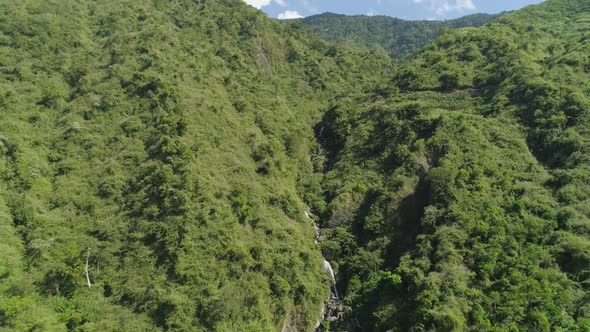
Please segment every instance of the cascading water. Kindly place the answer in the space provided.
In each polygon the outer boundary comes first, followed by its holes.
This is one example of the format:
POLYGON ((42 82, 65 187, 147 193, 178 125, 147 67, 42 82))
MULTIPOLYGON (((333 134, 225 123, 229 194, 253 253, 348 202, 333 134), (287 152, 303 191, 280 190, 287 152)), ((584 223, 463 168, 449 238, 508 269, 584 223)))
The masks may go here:
POLYGON ((331 277, 333 286, 332 288, 333 288, 332 294, 335 299, 339 299, 338 291, 337 291, 335 275, 331 265, 324 257, 324 267, 328 275, 331 277))
MULTIPOLYGON (((323 261, 324 269, 327 275, 331 278, 332 282, 331 293, 331 298, 326 301, 321 313, 320 319, 316 324, 314 331, 318 331, 322 321, 326 320, 330 320, 332 321, 340 319, 341 308, 338 308, 341 303, 338 292, 336 284, 336 279, 334 271, 329 261, 328 262, 324 256, 323 261)), ((305 211, 305 215, 312 223, 316 232, 316 235, 314 240, 317 245, 319 245, 320 237, 320 229, 314 221, 313 221, 311 213, 305 211)))
MULTIPOLYGON (((333 269, 329 261, 327 261, 325 257, 321 257, 323 258, 324 268, 329 277, 331 278, 332 282, 332 295, 334 299, 339 299, 338 291, 337 291, 335 274, 333 269)), ((307 219, 311 221, 313 225, 316 232, 316 233, 315 240, 314 238, 315 243, 319 245, 320 229, 314 221, 313 221, 311 213, 307 211, 305 211, 305 215, 307 219)))

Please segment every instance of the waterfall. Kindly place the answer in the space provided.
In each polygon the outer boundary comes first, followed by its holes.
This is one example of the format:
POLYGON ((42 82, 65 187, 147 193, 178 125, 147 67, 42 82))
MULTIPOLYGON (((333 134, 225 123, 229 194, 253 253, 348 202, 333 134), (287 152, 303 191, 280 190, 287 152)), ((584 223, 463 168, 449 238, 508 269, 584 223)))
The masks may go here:
MULTIPOLYGON (((331 279, 332 283, 331 290, 331 297, 325 301, 320 314, 320 318, 314 326, 313 331, 320 331, 320 326, 323 321, 336 322, 341 322, 344 314, 344 309, 337 290, 335 274, 330 262, 322 255, 323 261, 323 266, 326 273, 331 279)), ((313 221, 312 214, 305 210, 305 217, 312 222, 316 234, 314 241, 316 245, 319 245, 320 239, 320 229, 317 224, 313 221)))
MULTIPOLYGON (((338 291, 337 291, 335 274, 333 269, 329 261, 327 261, 325 257, 322 256, 324 265, 324 268, 328 276, 331 278, 332 282, 332 295, 333 299, 339 299, 338 291)), ((314 238, 315 243, 319 245, 320 231, 320 229, 314 221, 313 221, 311 213, 307 211, 305 211, 305 215, 308 220, 312 221, 316 234, 315 239, 314 238)))
POLYGON ((333 286, 333 290, 332 294, 334 298, 335 299, 339 299, 339 297, 336 285, 336 281, 335 277, 334 272, 330 263, 324 258, 324 267, 328 275, 331 277, 333 286))

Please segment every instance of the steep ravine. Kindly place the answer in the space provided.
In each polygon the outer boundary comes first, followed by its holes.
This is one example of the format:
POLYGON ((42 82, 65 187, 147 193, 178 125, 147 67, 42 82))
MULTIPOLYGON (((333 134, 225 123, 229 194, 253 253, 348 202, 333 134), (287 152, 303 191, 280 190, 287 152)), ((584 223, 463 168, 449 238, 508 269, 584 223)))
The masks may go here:
MULTIPOLYGON (((327 275, 330 277, 332 282, 330 298, 326 300, 320 314, 320 318, 314 327, 313 331, 321 331, 322 322, 329 322, 342 321, 343 317, 343 305, 338 293, 335 273, 329 261, 322 255, 323 261, 323 266, 327 275)), ((315 241, 316 246, 320 244, 320 234, 321 230, 313 219, 313 215, 309 212, 305 210, 305 215, 308 220, 311 221, 316 232, 315 241)))
MULTIPOLYGON (((329 297, 324 300, 324 303, 319 312, 317 321, 312 330, 313 332, 328 331, 325 327, 326 323, 331 323, 335 322, 339 323, 343 322, 344 316, 344 308, 343 303, 339 296, 336 281, 336 276, 331 264, 324 256, 322 252, 323 268, 326 274, 331 280, 330 293, 329 297)), ((286 315, 284 324, 281 329, 281 332, 291 332, 300 331, 297 325, 297 321, 292 312, 286 315)), ((314 219, 316 217, 307 210, 304 213, 307 220, 310 221, 315 230, 315 236, 314 241, 319 250, 321 230, 314 219)))

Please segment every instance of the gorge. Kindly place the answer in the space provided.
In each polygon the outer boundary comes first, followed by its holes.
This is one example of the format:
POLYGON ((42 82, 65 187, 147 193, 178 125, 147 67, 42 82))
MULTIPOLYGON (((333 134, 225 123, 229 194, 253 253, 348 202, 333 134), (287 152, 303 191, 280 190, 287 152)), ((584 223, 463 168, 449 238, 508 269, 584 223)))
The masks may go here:
POLYGON ((586 0, 550 0, 496 17, 483 17, 475 23, 413 34, 415 23, 395 23, 412 43, 398 45, 388 24, 372 24, 369 18, 351 18, 351 26, 371 27, 372 37, 391 47, 388 51, 362 43, 334 44, 340 23, 320 22, 330 33, 320 37, 299 21, 277 21, 239 0, 76 0, 0 1, 0 331, 493 331, 585 331, 590 329, 590 127, 590 2, 586 0))

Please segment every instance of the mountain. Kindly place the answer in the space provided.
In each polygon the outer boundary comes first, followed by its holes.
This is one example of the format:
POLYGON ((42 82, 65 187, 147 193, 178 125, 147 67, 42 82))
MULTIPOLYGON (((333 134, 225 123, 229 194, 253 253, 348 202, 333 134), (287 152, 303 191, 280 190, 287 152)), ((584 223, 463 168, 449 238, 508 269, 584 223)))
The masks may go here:
POLYGON ((500 17, 482 27, 446 30, 407 60, 396 61, 375 49, 356 49, 325 42, 298 22, 275 21, 239 0, 119 1, 62 0, 0 2, 0 331, 311 331, 319 323, 321 331, 505 331, 584 331, 590 329, 590 56, 589 0, 550 0, 500 17))
POLYGON ((351 52, 326 43, 299 26, 281 24, 237 0, 211 1, 63 1, 0 2, 0 225, 2 232, 0 263, 0 327, 7 331, 143 331, 166 330, 193 331, 270 331, 289 324, 298 330, 309 330, 316 323, 331 282, 325 274, 311 223, 305 217, 302 196, 312 200, 321 162, 312 127, 321 117, 321 110, 349 90, 362 91, 389 66, 389 59, 365 62, 370 53, 351 52))
POLYGON ((580 331, 589 329, 590 227, 590 86, 589 1, 550 0, 504 16, 483 27, 447 31, 410 59, 396 67, 385 89, 377 89, 371 98, 343 99, 323 116, 321 142, 333 155, 324 183, 329 206, 322 218, 326 239, 322 242, 325 253, 337 272, 338 288, 351 310, 353 323, 363 331, 400 331, 423 330, 462 331, 544 331, 557 330, 580 331))
POLYGON ((399 59, 408 57, 441 34, 447 28, 479 27, 506 13, 494 15, 488 14, 472 14, 457 19, 445 21, 423 20, 412 21, 384 16, 350 16, 331 13, 325 13, 307 17, 299 20, 306 26, 328 41, 363 48, 379 47, 385 50, 391 57, 399 59))

